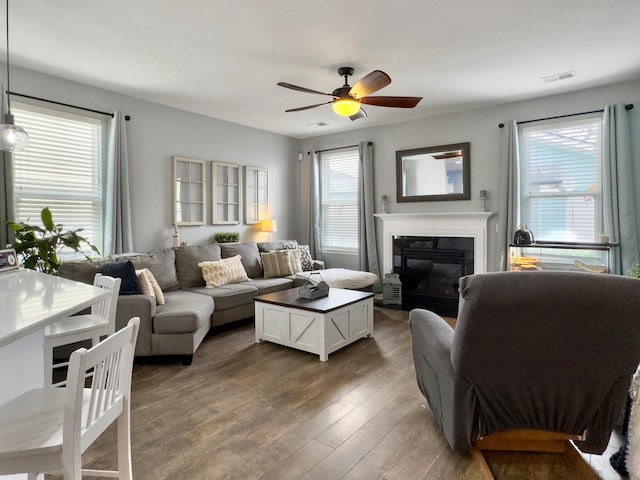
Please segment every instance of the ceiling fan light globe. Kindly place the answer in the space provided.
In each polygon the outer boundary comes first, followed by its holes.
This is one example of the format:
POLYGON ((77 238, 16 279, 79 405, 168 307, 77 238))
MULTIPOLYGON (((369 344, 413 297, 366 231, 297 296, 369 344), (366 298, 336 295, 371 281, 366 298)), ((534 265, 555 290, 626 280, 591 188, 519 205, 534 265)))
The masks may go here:
POLYGON ((341 98, 335 100, 332 106, 335 113, 339 115, 349 117, 356 114, 360 109, 360 104, 356 100, 349 98, 341 98))

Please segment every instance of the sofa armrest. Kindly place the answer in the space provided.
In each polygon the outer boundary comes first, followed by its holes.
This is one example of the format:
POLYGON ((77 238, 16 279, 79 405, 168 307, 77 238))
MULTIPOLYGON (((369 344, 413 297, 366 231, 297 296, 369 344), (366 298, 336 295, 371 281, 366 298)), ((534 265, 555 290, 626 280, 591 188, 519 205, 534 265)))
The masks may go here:
POLYGON ((431 311, 415 309, 410 312, 409 321, 412 337, 413 355, 418 385, 421 391, 426 398, 435 418, 451 447, 458 451, 466 451, 471 447, 477 431, 476 421, 477 403, 476 395, 470 383, 455 372, 451 360, 451 351, 453 343, 454 330, 446 321, 431 311))
POLYGON ((324 270, 325 268, 325 262, 320 260, 312 260, 313 271, 314 270, 324 270))
POLYGON ((123 328, 132 317, 139 317, 140 319, 138 338, 136 345, 136 355, 149 355, 151 352, 151 336, 153 332, 153 319, 156 313, 156 301, 154 297, 145 295, 138 294, 136 295, 119 295, 116 316, 116 330, 123 328))

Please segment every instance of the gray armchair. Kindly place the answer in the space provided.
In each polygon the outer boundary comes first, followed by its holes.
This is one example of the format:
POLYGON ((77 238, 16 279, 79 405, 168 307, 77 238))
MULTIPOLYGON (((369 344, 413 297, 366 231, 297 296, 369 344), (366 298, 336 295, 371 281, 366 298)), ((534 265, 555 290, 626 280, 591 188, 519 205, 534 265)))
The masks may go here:
POLYGON ((564 451, 555 443, 544 443, 549 449, 522 439, 530 433, 539 440, 559 439, 571 447, 568 438, 583 452, 602 453, 607 446, 611 432, 624 405, 632 376, 640 361, 640 280, 611 275, 583 273, 537 271, 533 272, 500 272, 467 276, 461 279, 459 312, 455 332, 442 318, 426 310, 413 310, 410 315, 413 352, 418 384, 449 444, 454 450, 478 452, 475 447, 512 450, 564 451), (508 440, 500 443, 485 442, 502 437, 508 440))

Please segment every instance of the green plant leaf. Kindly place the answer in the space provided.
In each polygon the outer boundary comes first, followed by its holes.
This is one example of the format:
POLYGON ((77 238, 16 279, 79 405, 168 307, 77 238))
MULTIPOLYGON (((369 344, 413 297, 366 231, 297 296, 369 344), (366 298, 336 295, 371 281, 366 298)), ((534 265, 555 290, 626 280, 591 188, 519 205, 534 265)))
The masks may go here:
POLYGON ((52 231, 55 229, 55 225, 53 221, 52 214, 49 208, 45 207, 41 212, 41 216, 42 222, 45 227, 48 231, 52 231))

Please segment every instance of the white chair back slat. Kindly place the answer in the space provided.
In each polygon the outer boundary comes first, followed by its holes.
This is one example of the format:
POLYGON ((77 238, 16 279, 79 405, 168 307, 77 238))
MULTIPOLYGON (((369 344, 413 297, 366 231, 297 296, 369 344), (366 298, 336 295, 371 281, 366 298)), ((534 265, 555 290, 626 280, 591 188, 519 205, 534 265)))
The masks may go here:
POLYGON ((32 389, 14 400, 0 406, 0 444, 2 448, 0 466, 0 476, 27 473, 29 479, 40 478, 38 473, 57 473, 67 480, 82 480, 83 476, 103 478, 118 478, 122 480, 133 480, 130 431, 131 381, 135 347, 140 321, 137 316, 129 321, 127 326, 89 349, 81 348, 72 354, 69 363, 66 388, 60 389, 48 387, 32 389), (82 469, 82 455, 111 425, 115 427, 117 470, 82 469), (87 380, 86 375, 89 370, 95 374, 87 380))
POLYGON ((92 305, 91 309, 91 313, 104 319, 109 324, 109 336, 115 332, 115 324, 118 294, 120 289, 121 279, 102 275, 98 273, 94 278, 94 285, 113 293, 101 301, 92 305))
MULTIPOLYGON (((108 337, 90 350, 80 349, 72 354, 70 361, 68 382, 73 378, 77 379, 74 384, 68 383, 67 392, 67 405, 82 405, 84 395, 88 396, 84 405, 82 415, 77 417, 85 420, 80 424, 76 424, 73 419, 73 415, 66 415, 67 411, 71 414, 72 410, 65 411, 64 429, 74 430, 81 436, 97 437, 110 424, 100 421, 106 417, 110 418, 118 416, 118 412, 112 412, 113 409, 123 409, 122 398, 130 394, 131 376, 131 367, 137 334, 139 320, 133 319, 127 327, 108 337), (92 369, 94 374, 90 377, 91 386, 85 389, 85 374, 92 369)), ((69 435, 70 439, 78 435, 69 435)))

